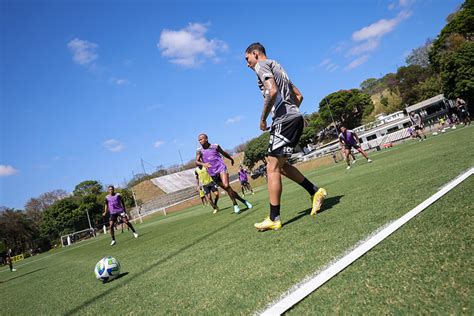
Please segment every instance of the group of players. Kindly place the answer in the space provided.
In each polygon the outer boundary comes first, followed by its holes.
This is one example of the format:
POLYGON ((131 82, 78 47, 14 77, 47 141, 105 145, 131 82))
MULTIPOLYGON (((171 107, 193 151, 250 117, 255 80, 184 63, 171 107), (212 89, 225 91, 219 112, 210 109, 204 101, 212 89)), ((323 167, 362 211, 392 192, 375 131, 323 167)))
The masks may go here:
MULTIPOLYGON (((288 161, 300 139, 304 126, 304 120, 299 108, 303 100, 302 94, 289 78, 282 66, 274 60, 267 58, 265 48, 259 43, 252 43, 245 52, 246 65, 256 73, 258 86, 263 96, 263 108, 259 124, 262 131, 270 131, 270 135, 267 162, 267 182, 269 197, 269 216, 253 226, 259 231, 276 230, 282 228, 280 213, 282 190, 282 175, 297 183, 308 192, 312 201, 311 215, 316 215, 321 208, 327 193, 325 189, 317 186, 306 178, 297 168, 291 165, 288 161), (269 127, 266 122, 271 113, 272 122, 269 127)), ((224 160, 224 156, 234 165, 234 159, 217 144, 211 144, 206 134, 202 133, 197 136, 200 146, 197 151, 195 160, 196 166, 195 172, 198 190, 203 201, 207 200, 214 214, 218 212, 219 186, 227 193, 232 202, 234 213, 239 214, 241 209, 237 201, 243 204, 246 208, 251 209, 253 205, 232 189, 229 182, 229 176, 224 160)), ((340 145, 347 164, 347 169, 351 168, 351 150, 355 149, 365 157, 368 163, 373 162, 360 146, 359 139, 356 133, 341 125, 339 139, 340 145)), ((109 193, 104 211, 104 216, 107 211, 111 212, 110 220, 111 228, 116 219, 114 214, 125 212, 123 202, 119 203, 115 197, 109 186, 109 193)), ((245 187, 253 194, 253 190, 248 182, 248 172, 240 165, 239 176, 243 196, 245 187)), ((416 132, 422 134, 422 127, 421 118, 412 112, 410 116, 415 126, 416 132)), ((134 236, 138 237, 128 219, 125 223, 132 229, 134 236)), ((112 245, 116 243, 111 229, 112 245)))

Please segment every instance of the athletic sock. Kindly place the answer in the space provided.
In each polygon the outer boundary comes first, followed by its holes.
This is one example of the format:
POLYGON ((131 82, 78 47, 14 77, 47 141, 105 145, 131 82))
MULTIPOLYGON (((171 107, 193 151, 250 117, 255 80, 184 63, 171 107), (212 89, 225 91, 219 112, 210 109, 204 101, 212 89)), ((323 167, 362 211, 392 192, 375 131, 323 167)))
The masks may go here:
POLYGON ((301 186, 312 196, 317 192, 318 188, 317 186, 316 186, 305 177, 303 181, 299 185, 301 186))
POLYGON ((279 219, 280 215, 280 205, 273 206, 275 205, 270 204, 270 220, 274 221, 275 219, 279 219))
POLYGON ((236 199, 245 204, 246 200, 242 198, 237 194, 239 193, 233 192, 236 194, 234 195, 235 199, 236 199))

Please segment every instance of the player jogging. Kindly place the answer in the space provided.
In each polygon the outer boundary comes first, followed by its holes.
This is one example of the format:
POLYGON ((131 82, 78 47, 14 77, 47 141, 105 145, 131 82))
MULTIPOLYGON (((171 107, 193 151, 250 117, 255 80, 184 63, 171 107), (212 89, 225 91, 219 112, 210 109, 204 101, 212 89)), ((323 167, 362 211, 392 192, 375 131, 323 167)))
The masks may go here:
POLYGON ((245 50, 245 57, 248 67, 256 72, 258 85, 264 97, 264 104, 260 122, 260 130, 265 131, 270 130, 270 136, 267 161, 268 185, 270 208, 270 216, 263 221, 254 225, 258 231, 281 229, 280 208, 282 189, 281 175, 284 175, 306 189, 312 198, 312 208, 311 215, 315 215, 320 209, 324 199, 327 194, 325 189, 317 187, 303 176, 301 172, 287 161, 291 155, 301 136, 304 125, 304 118, 298 110, 303 98, 300 92, 290 80, 283 68, 276 61, 267 59, 265 48, 259 43, 253 43, 245 50), (267 127, 267 118, 271 112, 273 121, 270 128, 267 127))
POLYGON ((462 99, 461 98, 457 98, 456 100, 456 104, 459 116, 460 121, 466 125, 464 126, 470 125, 471 123, 470 115, 468 111, 466 102, 462 99))
POLYGON ((135 230, 133 226, 129 221, 126 212, 125 206, 122 199, 120 194, 115 192, 114 186, 110 185, 108 188, 108 194, 106 198, 103 214, 101 215, 105 216, 108 211, 110 215, 109 220, 110 233, 112 239, 111 246, 116 244, 115 236, 114 231, 115 224, 120 216, 125 223, 132 230, 134 238, 138 238, 138 235, 135 230))
POLYGON ((341 126, 340 129, 341 133, 339 135, 339 142, 344 153, 345 158, 347 163, 347 169, 351 169, 350 158, 350 154, 354 158, 353 163, 356 161, 354 156, 352 154, 351 149, 353 148, 360 152, 367 160, 368 163, 371 163, 372 161, 368 156, 364 150, 360 146, 359 139, 356 133, 350 130, 343 126, 341 126))
POLYGON ((216 214, 219 210, 217 204, 219 197, 219 191, 215 182, 213 181, 206 168, 200 165, 195 168, 195 173, 197 184, 198 189, 200 189, 200 192, 203 192, 204 196, 208 201, 212 208, 214 209, 213 214, 216 214), (215 199, 213 201, 212 195, 214 194, 215 199))
POLYGON ((9 266, 11 272, 16 272, 16 270, 17 269, 13 268, 13 261, 11 257, 12 250, 10 249, 9 248, 6 254, 6 259, 7 263, 9 266))
POLYGON ((244 188, 251 192, 252 195, 254 195, 253 189, 252 188, 249 182, 248 177, 249 172, 248 171, 244 169, 242 165, 241 164, 238 173, 241 186, 242 193, 245 197, 245 193, 244 188))
POLYGON ((205 167, 215 183, 216 183, 227 192, 233 203, 234 213, 239 214, 241 210, 236 201, 237 200, 246 205, 250 209, 252 208, 252 204, 239 196, 232 188, 229 183, 229 176, 227 172, 227 168, 222 157, 223 156, 231 161, 232 166, 234 163, 234 159, 217 144, 210 144, 208 141, 208 136, 205 134, 199 134, 198 139, 201 146, 197 149, 196 158, 196 165, 205 167))
POLYGON ((421 116, 413 111, 411 113, 410 111, 409 117, 411 122, 414 127, 414 134, 416 138, 419 138, 419 141, 426 140, 426 136, 424 133, 424 127, 421 116), (423 137, 423 138, 421 137, 422 135, 423 137))

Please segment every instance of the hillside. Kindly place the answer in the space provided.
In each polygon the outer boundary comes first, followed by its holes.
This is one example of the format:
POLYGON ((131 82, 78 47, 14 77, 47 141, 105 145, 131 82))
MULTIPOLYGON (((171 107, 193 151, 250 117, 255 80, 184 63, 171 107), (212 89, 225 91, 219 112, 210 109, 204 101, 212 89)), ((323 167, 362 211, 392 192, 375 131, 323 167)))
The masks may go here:
POLYGON ((400 110, 401 104, 401 98, 398 93, 390 92, 388 88, 380 92, 371 95, 371 98, 374 104, 374 109, 370 115, 364 118, 363 122, 364 124, 375 120, 376 115, 383 113, 388 114, 395 112, 400 110), (382 104, 383 98, 387 98, 386 105, 382 104))

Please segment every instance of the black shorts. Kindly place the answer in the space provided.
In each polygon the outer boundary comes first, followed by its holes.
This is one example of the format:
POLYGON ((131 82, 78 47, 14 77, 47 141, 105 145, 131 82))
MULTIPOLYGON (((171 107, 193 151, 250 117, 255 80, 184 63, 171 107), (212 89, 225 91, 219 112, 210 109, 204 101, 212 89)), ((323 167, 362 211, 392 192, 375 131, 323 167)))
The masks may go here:
POLYGON ((218 190, 217 186, 215 182, 211 182, 211 183, 202 186, 203 190, 206 195, 212 193, 210 192, 214 192, 218 191, 218 190))
POLYGON ((222 181, 220 175, 221 174, 218 174, 210 177, 213 179, 214 183, 218 184, 222 183, 222 181))
POLYGON ((240 181, 242 187, 243 186, 250 184, 247 182, 249 181, 244 180, 246 181, 240 181))
POLYGON ((423 126, 417 125, 416 124, 414 128, 415 132, 417 130, 423 130, 423 126))
POLYGON ((285 120, 281 122, 273 123, 270 130, 270 136, 268 152, 268 156, 279 157, 290 157, 293 153, 295 148, 299 141, 303 131, 304 125, 304 120, 302 115, 298 115, 293 118, 285 120))
POLYGON ((358 149, 361 147, 357 144, 344 144, 345 149, 350 150, 352 149, 350 148, 358 149))
POLYGON ((109 221, 113 221, 115 223, 119 217, 122 218, 127 217, 127 214, 125 212, 121 212, 121 213, 110 214, 109 219, 109 221))

